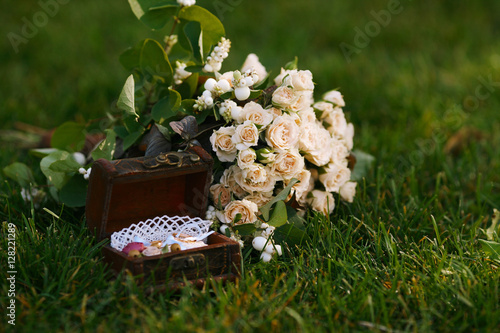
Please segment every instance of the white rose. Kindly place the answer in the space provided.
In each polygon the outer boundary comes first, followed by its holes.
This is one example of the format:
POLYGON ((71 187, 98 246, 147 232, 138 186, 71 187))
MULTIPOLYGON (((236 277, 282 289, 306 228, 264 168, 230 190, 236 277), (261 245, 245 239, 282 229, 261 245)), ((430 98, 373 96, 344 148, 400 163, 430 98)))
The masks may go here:
POLYGON ((235 160, 237 150, 236 146, 232 140, 232 138, 235 133, 235 129, 232 125, 228 127, 222 127, 218 130, 213 132, 210 138, 210 143, 211 141, 213 151, 216 152, 217 156, 221 162, 231 162, 235 160))
POLYGON ((325 173, 320 172, 319 179, 325 188, 329 192, 339 192, 341 186, 348 182, 350 178, 351 174, 350 169, 345 166, 337 164, 330 163, 325 169, 325 173))
POLYGON ((348 123, 344 134, 343 140, 346 147, 349 151, 353 149, 354 128, 354 127, 352 123, 348 123))
POLYGON ((232 165, 227 169, 225 169, 222 176, 220 180, 220 183, 228 187, 229 187, 230 191, 238 198, 242 198, 247 195, 246 191, 242 189, 240 185, 236 182, 235 177, 236 174, 240 174, 241 173, 241 169, 237 166, 236 165, 232 165))
POLYGON ((342 199, 350 203, 352 203, 356 192, 356 187, 357 183, 349 181, 342 186, 340 188, 340 192, 339 192, 342 199))
POLYGON ((293 89, 297 91, 308 90, 312 91, 314 89, 314 85, 312 73, 308 70, 301 70, 299 71, 295 70, 291 72, 281 80, 283 81, 282 85, 288 85, 293 87, 293 89))
POLYGON ((212 196, 213 201, 215 205, 219 206, 219 204, 223 207, 225 207, 231 200, 231 192, 228 186, 227 186, 223 184, 215 184, 210 187, 210 192, 212 196))
POLYGON ((300 130, 299 127, 292 118, 288 115, 282 115, 284 116, 277 117, 270 126, 266 129, 266 141, 268 145, 274 148, 279 151, 290 149, 296 147, 298 143, 300 130))
POLYGON ((272 97, 272 101, 274 106, 282 108, 288 108, 296 102, 299 96, 299 95, 295 93, 294 89, 287 86, 280 86, 273 92, 272 97))
POLYGON ((323 102, 318 102, 313 104, 313 108, 321 112, 321 119, 325 118, 326 117, 332 112, 334 111, 334 107, 332 103, 321 101, 323 102))
POLYGON ((254 82, 254 85, 255 84, 261 81, 266 78, 267 74, 266 68, 260 63, 258 56, 252 53, 247 56, 247 57, 241 69, 241 72, 245 72, 248 70, 252 70, 256 72, 259 78, 258 82, 254 82))
POLYGON ((346 167, 348 162, 347 159, 348 155, 349 157, 349 152, 343 140, 338 140, 334 138, 332 138, 330 143, 331 151, 330 163, 335 163, 341 165, 346 165, 346 167))
POLYGON ((236 200, 231 202, 225 207, 224 212, 224 216, 227 222, 228 223, 232 223, 238 214, 241 214, 241 218, 236 224, 236 225, 248 223, 254 223, 257 219, 256 215, 258 208, 256 204, 250 201, 244 199, 242 200, 236 200))
POLYGON ((242 116, 244 120, 249 120, 255 124, 260 126, 259 131, 264 130, 273 120, 273 116, 269 109, 263 109, 261 105, 256 103, 252 101, 248 103, 243 107, 242 116))
POLYGON ((272 107, 268 109, 272 115, 273 116, 273 120, 283 115, 283 111, 281 109, 274 107, 272 107))
POLYGON ((312 209, 322 213, 328 215, 332 213, 335 206, 335 202, 332 193, 318 190, 313 190, 307 199, 307 203, 311 206, 312 209))
POLYGON ((347 128, 347 122, 345 116, 341 108, 335 108, 334 110, 327 115, 324 119, 325 122, 330 125, 327 129, 333 135, 339 138, 343 137, 347 128))
POLYGON ((258 192, 272 192, 274 189, 277 179, 277 178, 272 172, 270 168, 257 163, 254 163, 253 165, 247 168, 241 170, 241 172, 235 172, 234 176, 235 180, 242 189, 249 193, 258 192))
POLYGON ((345 102, 340 92, 335 90, 333 90, 328 92, 323 95, 323 100, 333 103, 340 107, 344 107, 345 106, 345 102))
POLYGON ((234 135, 232 136, 232 140, 238 150, 244 150, 252 146, 257 145, 259 134, 257 127, 252 122, 247 120, 242 124, 236 127, 234 135))
POLYGON ((297 70, 286 70, 283 68, 282 67, 280 73, 274 80, 276 85, 278 86, 282 85, 284 77, 286 76, 297 72, 297 70))
POLYGON ((301 122, 311 123, 315 123, 317 119, 313 108, 309 107, 302 110, 297 113, 301 120, 301 122))
POLYGON ((259 207, 261 207, 268 203, 272 198, 272 192, 254 192, 254 193, 243 198, 249 201, 253 202, 259 207))
POLYGON ((300 154, 297 149, 293 149, 283 152, 277 153, 276 160, 272 163, 271 168, 275 175, 287 180, 293 178, 300 172, 304 169, 305 164, 304 159, 300 154))
MULTIPOLYGON (((308 192, 309 192, 311 176, 311 172, 310 171, 306 169, 302 169, 301 171, 296 174, 293 178, 296 178, 299 182, 294 185, 293 185, 291 194, 295 194, 296 199, 300 204, 299 200, 308 192)), ((289 181, 285 181, 285 186, 287 186, 289 181)))
POLYGON ((306 153, 305 158, 316 166, 322 166, 326 164, 330 161, 331 155, 330 144, 331 138, 330 133, 318 123, 302 123, 299 141, 299 149, 306 153))
POLYGON ((238 152, 237 158, 237 162, 238 166, 242 169, 248 167, 254 163, 257 157, 256 153, 253 149, 249 148, 249 149, 242 150, 238 152))
MULTIPOLYGON (((316 169, 312 169, 308 172, 310 172, 310 176, 308 179, 306 174, 302 176, 305 176, 302 186, 300 183, 295 185, 298 185, 298 189, 295 190, 297 203, 298 202, 301 206, 306 206, 309 195, 309 193, 313 190, 315 186, 315 182, 314 173, 318 173, 316 169)), ((298 175, 300 177, 303 175, 298 175)))

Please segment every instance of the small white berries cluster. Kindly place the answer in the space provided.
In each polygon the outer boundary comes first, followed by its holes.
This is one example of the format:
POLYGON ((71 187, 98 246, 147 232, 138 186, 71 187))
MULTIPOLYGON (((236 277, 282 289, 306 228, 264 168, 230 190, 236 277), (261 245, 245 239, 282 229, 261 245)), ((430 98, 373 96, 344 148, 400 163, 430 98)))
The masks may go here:
POLYGON ((196 1, 197 0, 177 0, 178 4, 179 4, 184 7, 188 7, 194 5, 195 5, 196 1))
POLYGON ((214 103, 211 92, 207 90, 205 90, 202 95, 198 97, 194 105, 193 104, 193 108, 198 110, 200 111, 213 107, 214 103))
POLYGON ((230 50, 231 44, 230 40, 223 37, 222 36, 221 40, 211 53, 207 58, 207 61, 202 71, 209 72, 218 72, 221 70, 223 59, 227 58, 229 50, 230 50))
POLYGON ((233 71, 233 76, 232 83, 234 87, 235 96, 238 100, 242 101, 248 99, 251 93, 250 88, 253 85, 258 82, 259 78, 255 70, 251 69, 242 74, 238 71, 233 71))
POLYGON ((215 211, 215 207, 210 205, 209 205, 206 212, 205 216, 206 220, 212 221, 214 220, 216 216, 215 211))
POLYGON ((174 76, 174 81, 176 85, 180 85, 185 79, 189 77, 192 73, 185 70, 186 66, 187 66, 186 63, 180 61, 176 61, 176 68, 174 76))
POLYGON ((221 105, 219 109, 219 112, 226 122, 229 122, 236 118, 240 115, 242 111, 242 107, 238 106, 234 101, 228 99, 221 103, 221 105))
POLYGON ((90 176, 91 172, 91 168, 87 169, 86 169, 82 167, 83 168, 79 168, 79 170, 78 170, 80 174, 82 174, 85 180, 88 180, 90 176))
POLYGON ((254 238, 252 242, 253 247, 258 251, 262 251, 260 258, 262 260, 265 262, 269 262, 272 258, 275 253, 281 256, 282 254, 282 249, 280 245, 275 245, 271 238, 275 228, 270 226, 264 222, 261 226, 261 228, 265 228, 265 230, 261 232, 261 235, 254 238))

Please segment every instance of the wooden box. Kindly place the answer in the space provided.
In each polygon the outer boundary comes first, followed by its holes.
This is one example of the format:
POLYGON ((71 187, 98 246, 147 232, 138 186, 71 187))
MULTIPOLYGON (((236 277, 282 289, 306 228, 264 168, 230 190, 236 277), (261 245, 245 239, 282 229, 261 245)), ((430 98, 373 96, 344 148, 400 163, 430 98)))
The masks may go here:
MULTIPOLYGON (((92 168, 87 195, 86 216, 88 227, 96 233, 98 239, 110 238, 112 233, 128 227, 132 224, 165 215, 199 217, 204 218, 207 206, 213 161, 210 155, 200 147, 190 147, 186 152, 162 154, 156 157, 146 157, 109 161, 101 159, 96 161, 92 168)), ((176 289, 188 282, 200 287, 204 284, 207 277, 224 281, 229 280, 234 281, 240 274, 242 267, 241 251, 238 243, 221 234, 213 233, 207 239, 208 246, 149 257, 131 258, 108 245, 103 247, 102 252, 104 259, 116 273, 126 269, 139 278, 139 282, 151 281, 153 288, 163 288, 176 289)))

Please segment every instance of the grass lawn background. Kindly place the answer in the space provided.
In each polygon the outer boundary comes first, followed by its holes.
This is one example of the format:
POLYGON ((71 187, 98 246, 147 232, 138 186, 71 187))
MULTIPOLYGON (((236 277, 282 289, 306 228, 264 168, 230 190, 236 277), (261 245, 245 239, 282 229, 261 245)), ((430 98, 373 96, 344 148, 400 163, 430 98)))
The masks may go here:
MULTIPOLYGON (((314 242, 299 249, 292 249, 275 263, 263 264, 255 258, 247 258, 245 275, 237 285, 217 286, 201 291, 185 288, 180 295, 158 294, 146 297, 130 279, 113 281, 100 260, 99 249, 85 226, 83 211, 46 204, 58 218, 41 209, 33 209, 22 201, 17 185, 1 178, 0 219, 17 224, 17 306, 16 331, 158 331, 174 329, 178 331, 330 331, 334 330, 371 331, 500 331, 499 261, 491 261, 482 250, 478 239, 486 239, 481 231, 490 225, 493 208, 500 209, 500 32, 500 3, 491 1, 400 1, 401 13, 391 15, 390 21, 347 61, 339 46, 342 42, 355 46, 357 30, 365 31, 376 22, 373 14, 387 9, 391 1, 230 1, 197 1, 219 15, 233 46, 222 70, 238 69, 249 52, 258 54, 263 64, 276 75, 284 64, 298 55, 300 68, 313 71, 317 94, 339 87, 347 103, 345 110, 356 128, 355 147, 376 156, 376 164, 358 186, 358 194, 353 205, 338 204, 331 220, 310 215, 307 231, 314 242), (444 149, 451 137, 460 144, 453 154, 444 149)), ((49 129, 69 120, 87 120, 105 115, 117 97, 128 74, 117 61, 122 51, 147 36, 161 37, 164 33, 152 33, 135 19, 126 1, 71 1, 61 7, 27 44, 20 44, 16 54, 6 36, 10 32, 21 34, 24 16, 30 21, 41 8, 36 0, 11 3, 0 15, 2 41, 0 45, 1 105, 0 130, 11 130, 18 121, 49 129)), ((0 153, 0 168, 18 160, 35 167, 39 161, 4 137, 0 153)), ((5 316, 7 285, 1 282, 0 331, 11 329, 5 316)), ((0 256, 1 271, 7 266, 4 251, 0 256)), ((2 227, 2 250, 7 247, 2 227)), ((41 172, 35 170, 36 177, 41 181, 41 172)))

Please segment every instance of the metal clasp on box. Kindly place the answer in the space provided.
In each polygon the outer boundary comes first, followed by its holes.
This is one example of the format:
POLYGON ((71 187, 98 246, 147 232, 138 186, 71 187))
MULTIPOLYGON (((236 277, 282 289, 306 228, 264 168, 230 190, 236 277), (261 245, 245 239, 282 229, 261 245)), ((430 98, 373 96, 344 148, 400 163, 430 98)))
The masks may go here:
POLYGON ((177 258, 173 258, 170 262, 170 266, 171 266, 173 270, 178 270, 189 269, 194 268, 198 266, 203 266, 205 263, 205 256, 202 254, 194 254, 192 255, 179 257, 177 258))
POLYGON ((166 165, 170 166, 181 167, 185 165, 187 158, 191 162, 197 162, 201 159, 199 156, 193 153, 189 152, 169 152, 167 153, 163 153, 156 156, 154 160, 150 160, 144 163, 145 167, 150 168, 155 168, 159 166, 166 165))

